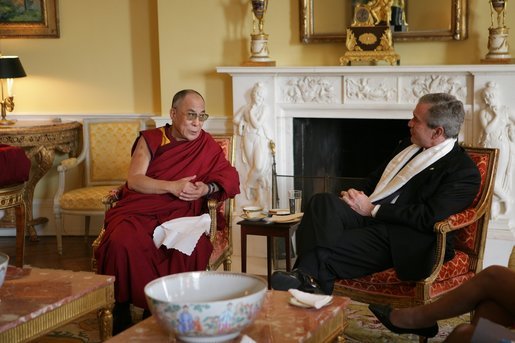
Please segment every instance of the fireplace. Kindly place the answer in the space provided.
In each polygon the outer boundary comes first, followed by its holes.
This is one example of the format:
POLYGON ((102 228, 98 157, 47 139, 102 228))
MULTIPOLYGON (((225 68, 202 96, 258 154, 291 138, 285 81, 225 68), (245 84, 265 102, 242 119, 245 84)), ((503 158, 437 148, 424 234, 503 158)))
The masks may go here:
POLYGON ((363 177, 372 171, 382 162, 387 159, 400 140, 409 136, 409 131, 406 120, 388 119, 369 119, 295 118, 293 122, 294 170, 294 175, 342 177, 363 177))

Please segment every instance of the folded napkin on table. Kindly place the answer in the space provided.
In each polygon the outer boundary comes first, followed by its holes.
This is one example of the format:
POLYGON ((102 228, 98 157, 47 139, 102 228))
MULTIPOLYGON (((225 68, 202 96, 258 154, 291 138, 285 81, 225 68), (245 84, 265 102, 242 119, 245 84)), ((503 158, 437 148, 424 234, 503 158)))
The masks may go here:
POLYGON ((331 302, 332 296, 329 295, 313 294, 305 292, 295 289, 289 289, 288 292, 297 300, 302 303, 319 309, 324 306, 331 302))
POLYGON ((302 218, 303 214, 304 213, 293 213, 295 214, 285 215, 273 215, 270 217, 264 218, 265 221, 271 222, 284 223, 298 221, 302 218))
POLYGON ((195 247, 200 237, 204 233, 209 234, 211 219, 207 213, 200 216, 176 218, 163 223, 154 229, 153 239, 156 247, 158 248, 163 245, 170 249, 172 248, 180 251, 189 256, 195 247))

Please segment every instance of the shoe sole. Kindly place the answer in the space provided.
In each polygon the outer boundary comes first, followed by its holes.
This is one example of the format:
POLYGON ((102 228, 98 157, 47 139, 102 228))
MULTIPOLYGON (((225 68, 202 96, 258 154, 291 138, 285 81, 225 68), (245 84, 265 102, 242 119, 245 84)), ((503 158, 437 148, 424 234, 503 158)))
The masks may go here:
POLYGON ((298 289, 301 285, 300 281, 293 277, 288 275, 280 274, 276 274, 274 273, 271 278, 271 288, 275 290, 279 290, 286 291, 293 288, 294 289, 298 289))

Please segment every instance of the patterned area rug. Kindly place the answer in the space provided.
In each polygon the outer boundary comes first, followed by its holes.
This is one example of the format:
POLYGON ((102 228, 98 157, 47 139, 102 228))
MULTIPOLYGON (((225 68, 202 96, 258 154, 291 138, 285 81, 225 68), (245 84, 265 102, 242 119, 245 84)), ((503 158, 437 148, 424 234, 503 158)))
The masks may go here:
MULTIPOLYGON (((345 330, 346 342, 351 343, 378 342, 419 342, 419 337, 414 335, 398 335, 391 332, 384 327, 368 309, 368 304, 365 304, 352 301, 347 310, 347 316, 349 324, 345 330)), ((470 316, 468 314, 453 318, 438 323, 440 328, 439 333, 436 337, 429 339, 429 342, 442 342, 452 330, 457 325, 465 322, 469 322, 470 316)))
MULTIPOLYGON (((382 342, 418 342, 418 336, 410 335, 401 335, 393 334, 382 326, 368 309, 368 305, 352 301, 347 310, 348 325, 345 330, 346 342, 351 343, 382 342)), ((31 343, 95 343, 100 342, 96 313, 91 313, 38 339, 31 343)), ((448 334, 456 325, 469 321, 469 315, 467 314, 462 316, 439 322, 440 330, 438 335, 434 338, 429 340, 429 342, 442 342, 448 334)), ((133 316, 137 321, 142 312, 136 310, 133 316)))

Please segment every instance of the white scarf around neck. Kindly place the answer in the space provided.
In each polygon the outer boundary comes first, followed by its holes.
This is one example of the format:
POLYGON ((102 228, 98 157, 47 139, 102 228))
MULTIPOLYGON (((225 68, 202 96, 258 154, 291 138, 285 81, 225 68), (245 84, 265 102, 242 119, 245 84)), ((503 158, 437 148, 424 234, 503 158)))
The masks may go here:
POLYGON ((382 175, 374 191, 369 198, 371 203, 384 198, 399 190, 403 186, 414 176, 447 154, 452 150, 457 139, 450 138, 437 145, 430 148, 426 149, 412 159, 409 159, 413 156, 420 150, 420 146, 413 144, 409 146, 400 152, 389 162, 382 175))

